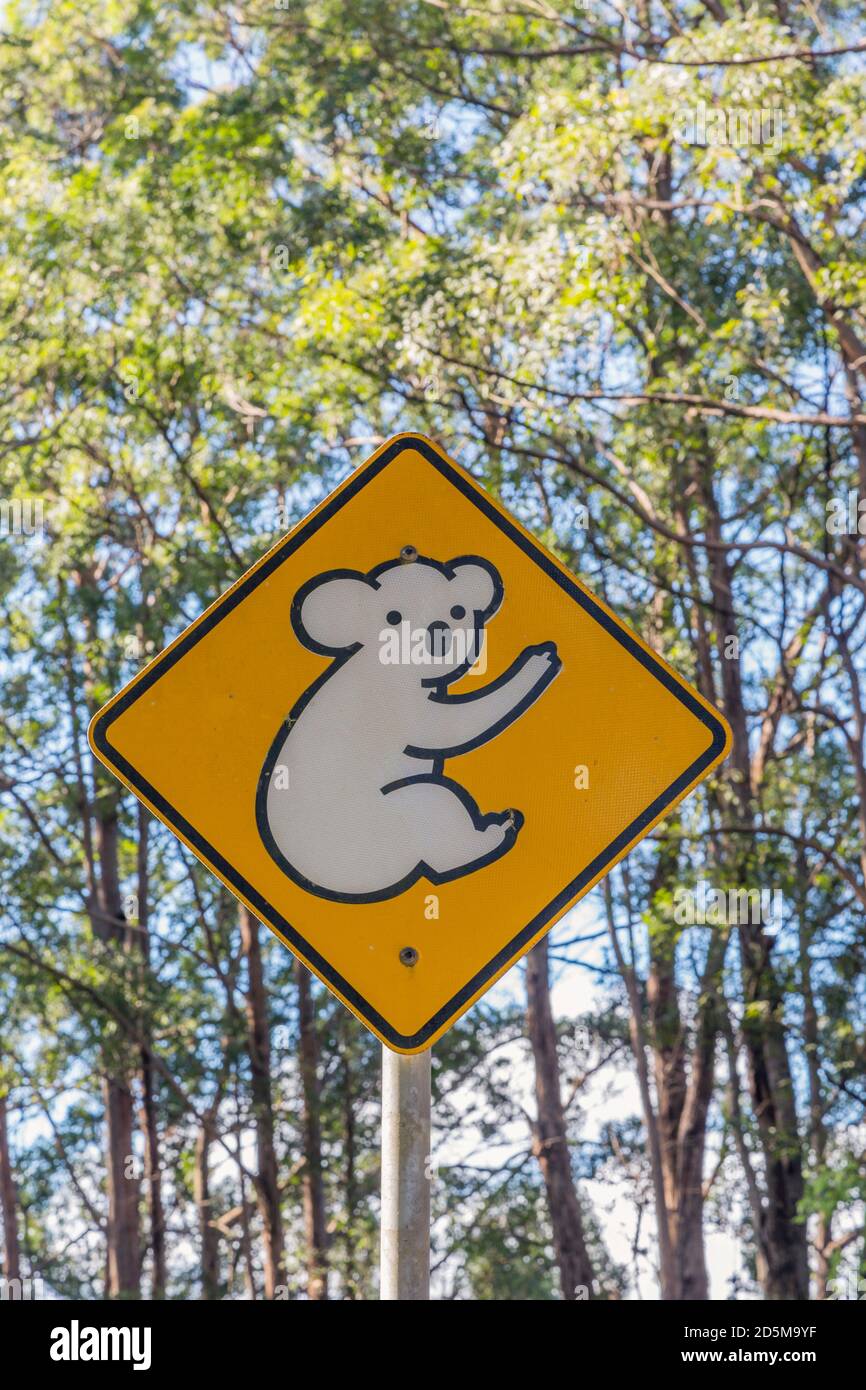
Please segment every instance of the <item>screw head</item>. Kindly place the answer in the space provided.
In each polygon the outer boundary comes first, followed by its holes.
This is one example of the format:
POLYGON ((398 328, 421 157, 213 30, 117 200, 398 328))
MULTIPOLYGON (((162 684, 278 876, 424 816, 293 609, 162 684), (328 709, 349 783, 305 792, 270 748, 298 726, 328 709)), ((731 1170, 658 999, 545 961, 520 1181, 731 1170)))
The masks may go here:
POLYGON ((404 966, 411 967, 415 965, 419 958, 419 952, 413 947, 409 946, 401 949, 399 953, 399 959, 404 966))
POLYGON ((410 544, 402 546, 400 553, 400 558, 403 563, 410 563, 416 561, 418 557, 418 553, 417 548, 410 544))

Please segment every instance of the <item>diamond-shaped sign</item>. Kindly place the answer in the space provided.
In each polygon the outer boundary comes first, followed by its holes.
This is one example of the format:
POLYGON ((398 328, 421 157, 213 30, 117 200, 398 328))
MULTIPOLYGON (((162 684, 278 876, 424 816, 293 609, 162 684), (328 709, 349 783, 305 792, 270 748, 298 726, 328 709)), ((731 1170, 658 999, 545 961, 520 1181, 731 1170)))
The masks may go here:
POLYGON ((388 1045, 399 1052, 420 1051, 434 1041, 725 756, 731 736, 721 716, 626 627, 460 467, 422 436, 402 435, 385 444, 104 707, 91 722, 90 737, 95 754, 388 1045))

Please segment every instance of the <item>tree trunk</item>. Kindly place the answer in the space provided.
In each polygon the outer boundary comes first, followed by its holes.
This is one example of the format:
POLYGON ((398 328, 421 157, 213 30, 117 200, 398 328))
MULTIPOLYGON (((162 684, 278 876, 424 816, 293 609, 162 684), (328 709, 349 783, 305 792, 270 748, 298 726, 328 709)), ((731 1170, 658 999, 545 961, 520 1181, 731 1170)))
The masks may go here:
MULTIPOLYGON (((814 995, 810 954, 811 936, 808 920, 807 887, 809 878, 804 847, 799 846, 796 853, 798 936, 800 986, 803 1003, 803 1039, 808 1079, 809 1107, 809 1133, 812 1163, 816 1172, 821 1172, 826 1165, 827 1149, 827 1134, 824 1118, 824 1105, 819 1046, 819 1017, 814 995)), ((816 1259, 815 1276, 815 1296, 818 1301, 828 1298, 831 1265, 830 1254, 833 1235, 833 1211, 822 1207, 817 1216, 815 1236, 816 1259)))
POLYGON ((662 1282, 662 1298, 669 1299, 707 1300, 709 1294, 703 1236, 703 1169, 707 1115, 712 1095, 715 1039, 715 1027, 707 1004, 702 1005, 696 1020, 696 1034, 687 1075, 685 1061, 686 1037, 680 1021, 671 959, 662 970, 655 960, 649 976, 648 991, 655 1070, 658 1119, 661 1137, 660 1148, 671 1254, 668 1283, 662 1282), (666 1037, 663 1023, 676 1024, 676 1031, 666 1037))
POLYGON ((343 1274, 344 1297, 354 1301, 359 1295, 356 1222, 358 1201, 358 1189, 356 1163, 356 1126, 354 1081, 350 1027, 353 1021, 347 1010, 341 1010, 341 1092, 343 1127, 343 1140, 342 1149, 344 1161, 343 1184, 343 1202, 345 1210, 345 1221, 343 1241, 343 1274))
POLYGON ((199 1127, 196 1138, 194 1176, 194 1198, 197 1210, 200 1246, 202 1297, 205 1301, 220 1298, 219 1263, 219 1234, 212 1222, 213 1215, 210 1188, 210 1150, 211 1136, 209 1126, 206 1121, 199 1127))
MULTIPOLYGON (((806 1226, 798 1221, 798 1208, 804 1192, 801 1145, 791 1070, 784 1035, 784 994, 771 960, 771 943, 760 923, 747 922, 738 926, 744 993, 743 1035, 748 1059, 751 1097, 764 1160, 767 1200, 765 1230, 767 1263, 766 1298, 803 1301, 808 1298, 808 1263, 806 1226)), ((723 703, 733 734, 729 779, 739 826, 755 826, 755 807, 746 716, 738 647, 721 660, 723 703)), ((733 601, 732 572, 723 544, 721 522, 712 482, 713 461, 708 453, 696 477, 705 510, 714 621, 719 654, 725 653, 727 642, 739 634, 733 601)), ((743 878, 749 878, 749 856, 742 857, 743 878)))
POLYGON ((704 1205, 703 1172, 708 1114, 714 1087, 716 1042, 719 1030, 719 1008, 718 995, 728 938, 727 932, 720 929, 710 946, 707 964, 701 980, 700 1000, 689 1069, 689 1081, 679 1122, 677 1138, 677 1212, 675 1234, 678 1298, 687 1301, 709 1299, 703 1228, 704 1205))
MULTIPOLYGON (((107 1166, 109 1210, 107 1229, 108 1236, 107 1289, 109 1297, 140 1298, 141 1240, 139 1214, 139 1185, 135 1174, 133 1151, 134 1125, 134 1103, 131 1085, 132 1066, 119 1065, 117 1055, 127 1048, 123 1038, 114 1038, 111 1064, 107 1067, 104 1083, 108 1157, 107 1166)), ((95 800, 100 807, 97 822, 97 840, 99 867, 99 889, 94 924, 94 932, 104 943, 112 943, 117 951, 128 951, 129 944, 121 898, 118 865, 118 806, 116 794, 112 788, 95 800)))
MULTIPOLYGON (((141 1034, 144 1040, 141 1050, 142 1125, 145 1142, 145 1163, 152 1262, 152 1299, 157 1300, 165 1297, 167 1276, 165 1238, 165 1220, 162 1196, 161 1161, 156 1105, 155 1083, 149 1019, 145 1016, 141 1022, 141 1034)), ((150 959, 148 849, 150 814, 144 806, 138 805, 138 932, 146 987, 151 968, 150 959)))
MULTIPOLYGON (((655 1078, 661 1157, 671 1253, 669 1286, 663 1282, 662 1297, 680 1300, 708 1300, 709 1294, 703 1234, 703 1171, 708 1113, 713 1094, 716 1042, 720 1024, 719 996, 729 933, 726 928, 714 928, 700 982, 699 1001, 690 1043, 682 1022, 675 976, 677 935, 658 932, 650 935, 650 970, 647 989, 650 1034, 655 1060, 655 1078)), ((677 862, 662 852, 657 870, 658 886, 669 881, 677 862)))
POLYGON ((527 956, 527 1023, 534 1058, 537 1113, 533 1145, 544 1180, 563 1299, 573 1301, 580 1297, 583 1289, 588 1297, 592 1295, 594 1278, 585 1242, 582 1218, 572 1171, 561 1097, 556 1033, 550 999, 547 938, 543 938, 527 956))
POLYGON ((260 946, 258 921, 245 906, 240 905, 240 930, 248 974, 246 997, 247 1049, 251 1071, 251 1092, 257 1143, 256 1195, 263 1228, 264 1258, 263 1257, 265 1299, 274 1299, 285 1278, 282 1219, 277 1171, 271 1087, 269 1020, 260 946))
POLYGON ((106 1076, 102 1081, 108 1133, 108 1291, 109 1297, 140 1297, 140 1266, 138 1196, 138 1182, 134 1175, 132 1152, 133 1136, 133 1099, 131 1090, 115 1077, 106 1076))
POLYGON ((604 900, 612 948, 626 991, 629 1007, 629 1032, 645 1125, 656 1215, 659 1253, 659 1276, 662 1299, 677 1298, 678 1282, 673 1242, 674 1236, 672 1214, 669 1210, 661 1129, 652 1098, 647 1057, 647 1044, 643 1002, 638 978, 632 960, 626 960, 617 935, 611 878, 604 880, 604 900))
MULTIPOLYGON (((653 1174, 659 1238, 661 1296, 666 1300, 706 1300, 709 1296, 703 1233, 703 1170, 708 1112, 712 1096, 717 1025, 714 1003, 719 984, 727 939, 713 938, 701 984, 697 1014, 689 1028, 683 1021, 676 964, 683 930, 672 920, 657 922, 648 934, 649 967, 645 995, 637 986, 634 960, 626 964, 611 920, 612 942, 626 985, 630 1008, 640 1023, 630 1027, 632 1047, 640 1076, 645 1046, 651 1046, 654 1064, 655 1104, 645 1079, 641 1086, 650 1162, 661 1171, 653 1174), (646 1029, 639 1020, 645 1008, 646 1029)), ((668 820, 669 839, 661 838, 646 904, 652 912, 659 892, 679 882, 679 819, 668 820)), ((702 607, 694 604, 699 685, 709 700, 715 697, 709 637, 702 607)), ((660 587, 654 596, 646 638, 661 655, 667 599, 660 587)), ((692 548, 686 545, 686 566, 695 596, 699 593, 699 577, 692 548)), ((676 509, 678 528, 685 535, 689 519, 681 503, 676 509)), ((622 874, 629 897, 628 869, 624 864, 622 874)), ((663 567, 663 549, 659 555, 659 567, 663 567)), ((663 171, 669 187, 669 170, 663 171)))
MULTIPOLYGON (((658 1150, 664 1199, 664 1211, 657 1212, 658 1228, 666 1220, 669 1250, 660 1261, 661 1297, 666 1300, 681 1299, 678 1247, 683 1228, 680 1195, 679 1152, 679 1128, 686 1096, 686 1037, 681 1018, 675 976, 676 933, 672 930, 650 934, 650 963, 646 989, 647 1037, 652 1050, 655 1082, 655 1121, 659 1135, 658 1150)), ((663 847, 660 851, 655 877, 649 895, 651 908, 657 877, 659 884, 667 878, 668 851, 663 847)), ((636 990, 629 1003, 639 1011, 644 1004, 636 990)), ((632 1030, 633 1045, 644 1046, 641 1037, 632 1030)))
POLYGON ((295 960, 295 972, 298 988, 299 1026, 299 1052, 303 1099, 304 1165, 302 1176, 305 1236, 307 1255, 307 1288, 309 1299, 317 1301, 327 1300, 328 1295, 326 1211, 323 1180, 319 1082, 318 1071, 319 1053, 310 973, 302 962, 295 960))
POLYGON ((141 1121, 145 1142, 145 1171, 152 1260, 152 1298, 156 1301, 165 1297, 167 1276, 165 1236, 165 1220, 162 1196, 159 1137, 158 1133, 152 1056, 149 1048, 143 1047, 141 1054, 142 1105, 141 1121))
POLYGON ((17 1212, 17 1197, 8 1139, 7 1120, 7 1097, 4 1093, 0 1098, 0 1207, 2 1214, 4 1245, 3 1273, 6 1280, 20 1280, 21 1275, 17 1212))

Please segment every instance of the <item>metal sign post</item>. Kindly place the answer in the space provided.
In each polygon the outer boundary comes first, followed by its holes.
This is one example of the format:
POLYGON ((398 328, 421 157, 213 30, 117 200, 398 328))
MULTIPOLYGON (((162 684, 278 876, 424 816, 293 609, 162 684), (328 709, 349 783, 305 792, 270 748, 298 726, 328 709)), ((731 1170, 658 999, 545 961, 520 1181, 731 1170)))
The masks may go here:
POLYGON ((380 1299, 387 1301, 416 1301, 429 1300, 430 1248, 430 1216, 431 1050, 404 1056, 382 1047, 381 1226, 380 1299))

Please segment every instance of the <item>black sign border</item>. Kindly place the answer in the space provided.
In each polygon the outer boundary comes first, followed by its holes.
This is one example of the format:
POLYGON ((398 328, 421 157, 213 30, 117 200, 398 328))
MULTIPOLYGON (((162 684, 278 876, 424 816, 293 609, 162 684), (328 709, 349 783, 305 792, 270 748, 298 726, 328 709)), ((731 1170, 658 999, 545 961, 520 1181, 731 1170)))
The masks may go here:
POLYGON ((399 1050, 417 1050, 460 1013, 465 1004, 522 952, 522 948, 590 883, 722 753, 728 738, 726 726, 613 619, 482 493, 478 491, 421 436, 400 434, 370 465, 361 465, 356 474, 308 520, 300 524, 256 569, 210 609, 204 618, 139 676, 107 710, 96 713, 89 734, 101 757, 158 811, 170 828, 176 828, 229 885, 334 988, 380 1036, 399 1050), (682 773, 437 1012, 414 1035, 401 1034, 309 944, 159 792, 108 742, 111 724, 154 685, 156 681, 396 458, 409 449, 417 451, 594 619, 698 719, 712 733, 709 747, 682 773))

